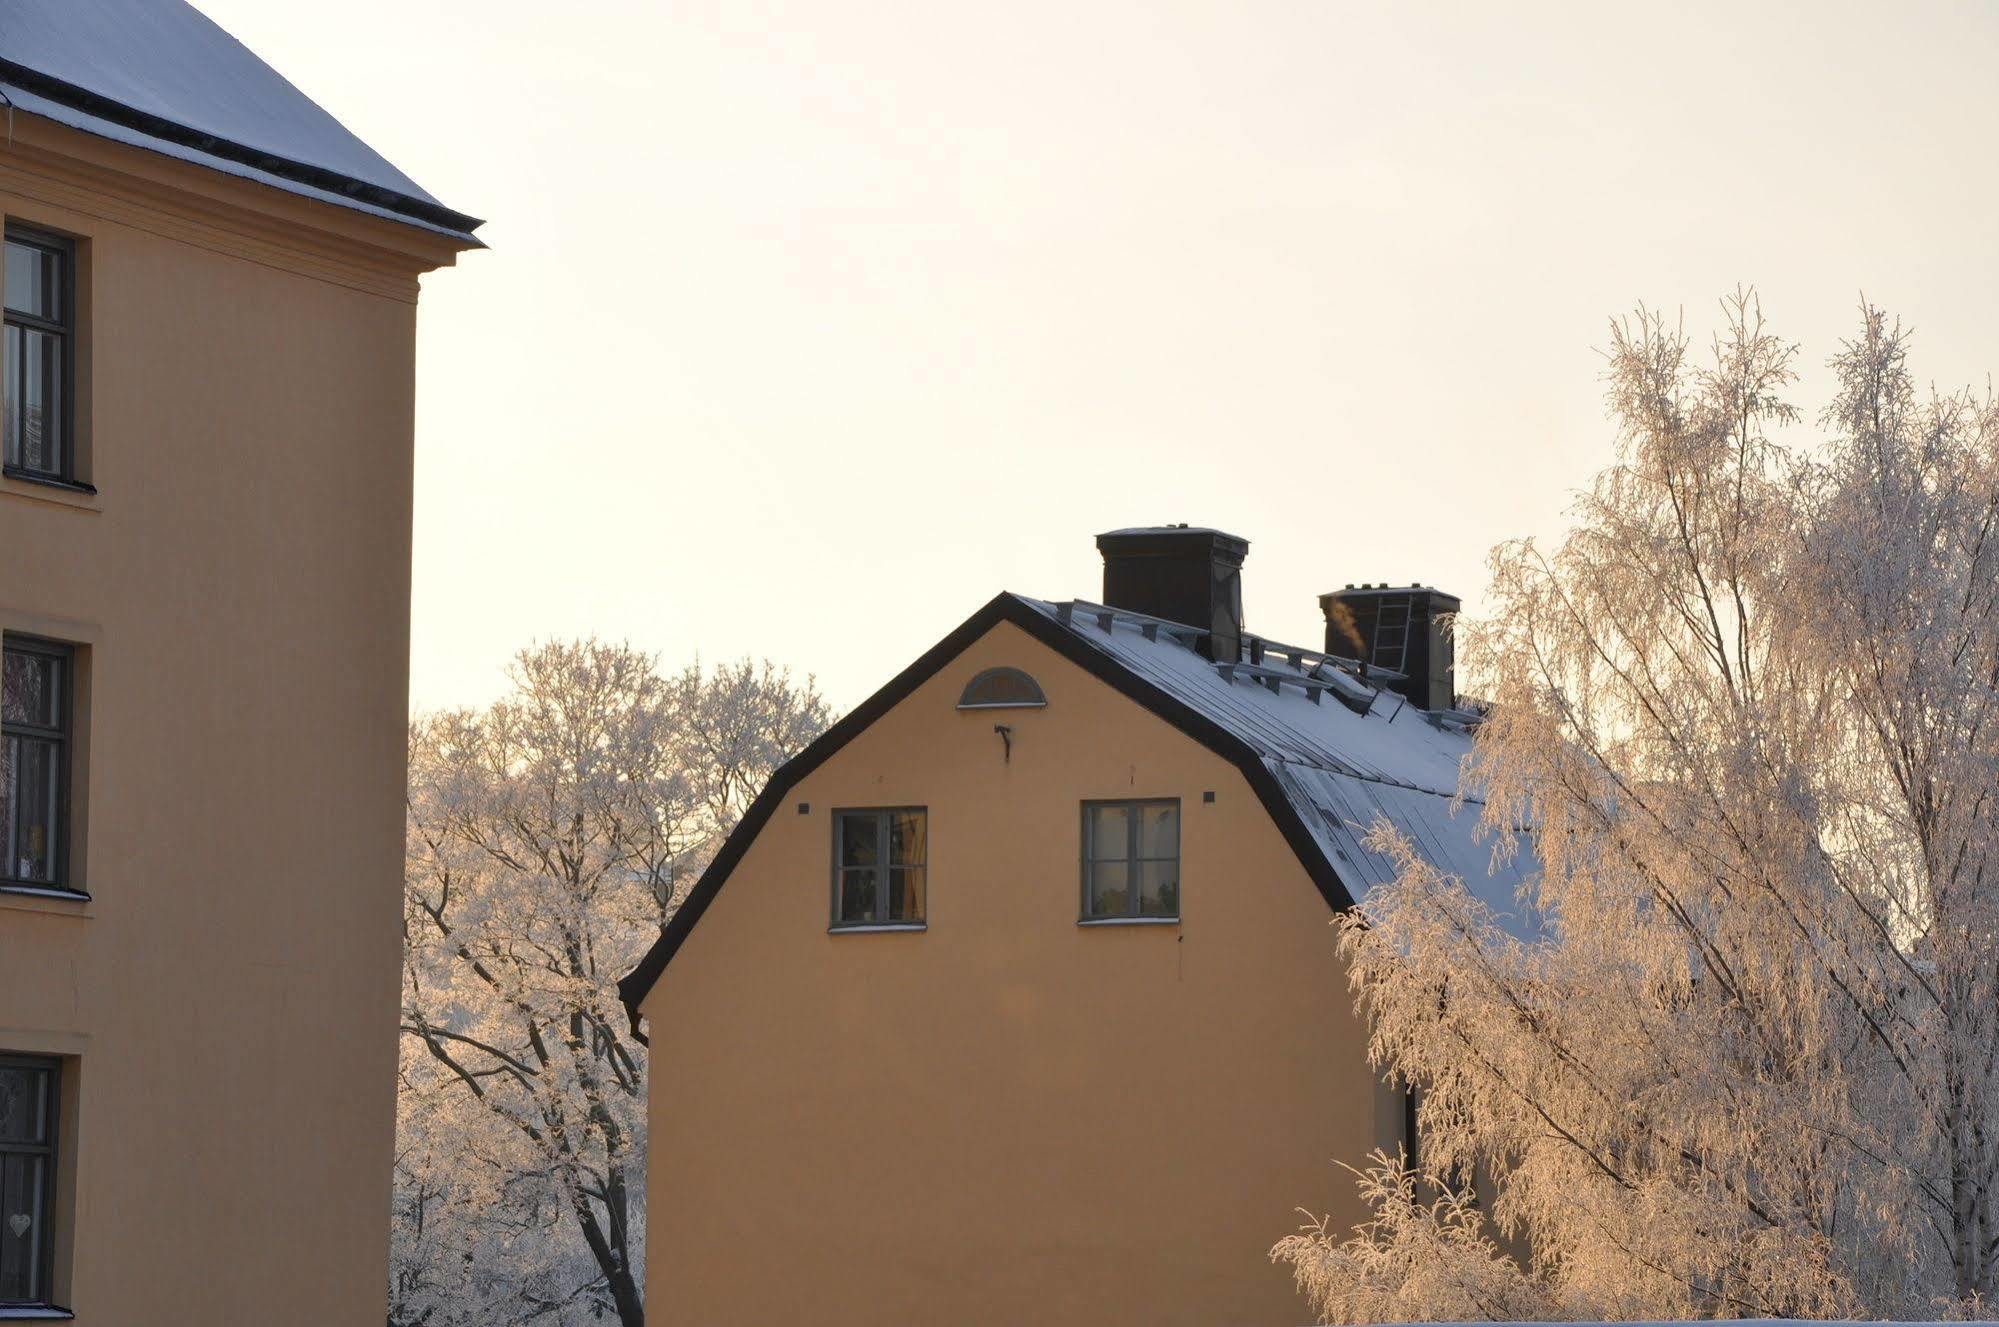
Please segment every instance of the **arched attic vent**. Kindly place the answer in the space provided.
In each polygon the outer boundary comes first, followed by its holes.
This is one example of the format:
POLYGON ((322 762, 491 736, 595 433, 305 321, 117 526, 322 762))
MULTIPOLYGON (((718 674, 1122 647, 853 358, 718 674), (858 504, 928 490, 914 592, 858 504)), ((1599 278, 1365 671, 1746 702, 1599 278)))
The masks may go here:
POLYGON ((965 710, 1046 707, 1046 697, 1038 684, 1029 674, 1017 668, 1003 666, 986 669, 975 675, 966 685, 957 704, 958 709, 965 710))

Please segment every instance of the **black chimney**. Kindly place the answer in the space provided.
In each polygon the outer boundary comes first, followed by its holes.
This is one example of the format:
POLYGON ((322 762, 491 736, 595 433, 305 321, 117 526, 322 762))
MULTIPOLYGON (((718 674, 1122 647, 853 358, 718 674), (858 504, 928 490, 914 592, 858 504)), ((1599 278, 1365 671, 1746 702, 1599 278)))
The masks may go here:
POLYGON ((1459 611, 1460 599, 1432 588, 1415 585, 1404 587, 1360 585, 1319 596, 1326 623, 1326 650, 1330 654, 1359 659, 1363 664, 1404 674, 1406 680, 1385 682, 1422 710, 1455 708, 1454 648, 1451 618, 1459 611))
POLYGON ((1098 535, 1096 544, 1104 559, 1103 602, 1108 606, 1196 627, 1206 633, 1203 654, 1217 661, 1233 662, 1239 660, 1243 621, 1240 571, 1249 541, 1214 529, 1176 525, 1118 530, 1098 535))

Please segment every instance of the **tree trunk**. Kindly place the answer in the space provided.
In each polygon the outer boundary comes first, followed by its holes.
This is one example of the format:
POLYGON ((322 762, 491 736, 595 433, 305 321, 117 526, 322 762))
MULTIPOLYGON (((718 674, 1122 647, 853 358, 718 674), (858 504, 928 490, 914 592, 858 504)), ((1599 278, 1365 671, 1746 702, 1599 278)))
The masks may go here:
POLYGON ((572 1206, 587 1244, 606 1279, 622 1327, 643 1327, 644 1317, 642 1294, 631 1272, 629 1250, 622 1237, 614 1244, 607 1236, 587 1198, 579 1194, 572 1199, 572 1206))

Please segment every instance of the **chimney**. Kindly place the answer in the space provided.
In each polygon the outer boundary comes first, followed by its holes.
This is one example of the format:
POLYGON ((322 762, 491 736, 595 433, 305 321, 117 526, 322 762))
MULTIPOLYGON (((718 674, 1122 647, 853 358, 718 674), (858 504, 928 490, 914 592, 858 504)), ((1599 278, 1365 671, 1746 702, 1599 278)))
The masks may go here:
POLYGON ((1104 559, 1103 604, 1191 626, 1206 632, 1202 653, 1216 661, 1233 662, 1239 660, 1243 622, 1240 569, 1248 548, 1247 540, 1213 529, 1183 525, 1122 529, 1098 535, 1096 544, 1104 559))
POLYGON ((1450 617, 1459 611, 1460 599, 1435 589, 1418 585, 1402 587, 1362 584, 1319 596, 1326 623, 1326 649, 1329 654, 1356 658, 1369 667, 1404 673, 1405 680, 1384 683, 1422 710, 1455 708, 1454 644, 1450 617))

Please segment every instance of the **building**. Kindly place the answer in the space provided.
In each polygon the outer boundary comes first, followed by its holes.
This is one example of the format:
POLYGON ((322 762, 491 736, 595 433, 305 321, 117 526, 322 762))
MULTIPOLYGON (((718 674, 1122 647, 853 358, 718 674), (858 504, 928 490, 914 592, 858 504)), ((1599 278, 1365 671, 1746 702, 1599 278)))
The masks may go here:
POLYGON ((1324 596, 1325 649, 1286 647, 1244 630, 1239 584, 1247 542, 1214 530, 1165 527, 1103 534, 1103 603, 998 596, 778 773, 621 991, 651 1037, 648 1308, 660 1324, 984 1324, 1296 1324, 1304 1309, 1267 1249, 1296 1226, 1298 1206, 1359 1218, 1352 1181, 1333 1165, 1406 1140, 1407 1103, 1371 1073, 1329 919, 1391 873, 1361 837, 1382 816, 1502 910, 1510 910, 1527 853, 1496 867, 1471 810, 1452 812, 1472 718, 1454 705, 1449 596, 1422 587, 1353 587, 1324 596))
POLYGON ((477 222, 430 197, 225 33, 179 0, 12 0, 0 10, 0 207, 5 229, 4 473, 0 475, 0 638, 4 638, 4 739, 0 762, 0 1319, 66 1318, 103 1327, 192 1323, 381 1323, 394 1120, 406 716, 414 343, 418 277, 473 246, 477 222))

